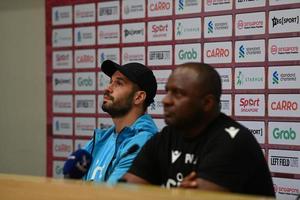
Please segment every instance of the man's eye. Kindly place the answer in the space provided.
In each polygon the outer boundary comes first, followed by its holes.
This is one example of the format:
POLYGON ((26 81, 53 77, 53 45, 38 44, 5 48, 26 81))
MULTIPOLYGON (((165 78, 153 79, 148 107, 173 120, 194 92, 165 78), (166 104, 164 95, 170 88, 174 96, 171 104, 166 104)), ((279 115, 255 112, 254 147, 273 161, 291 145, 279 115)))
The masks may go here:
POLYGON ((123 85, 123 82, 118 80, 114 82, 117 84, 115 85, 123 85))

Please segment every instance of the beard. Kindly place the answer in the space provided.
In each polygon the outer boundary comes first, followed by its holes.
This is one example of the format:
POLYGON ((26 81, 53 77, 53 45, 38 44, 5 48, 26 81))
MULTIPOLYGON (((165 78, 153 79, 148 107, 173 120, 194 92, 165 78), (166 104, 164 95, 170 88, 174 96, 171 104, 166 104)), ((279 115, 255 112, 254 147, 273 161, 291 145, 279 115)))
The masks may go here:
POLYGON ((116 99, 112 96, 109 95, 111 94, 105 93, 104 95, 108 96, 112 103, 108 102, 105 105, 103 102, 102 106, 102 109, 103 111, 108 113, 112 118, 119 118, 124 116, 129 113, 129 112, 132 108, 132 103, 135 91, 125 96, 121 97, 123 98, 117 99, 116 99))

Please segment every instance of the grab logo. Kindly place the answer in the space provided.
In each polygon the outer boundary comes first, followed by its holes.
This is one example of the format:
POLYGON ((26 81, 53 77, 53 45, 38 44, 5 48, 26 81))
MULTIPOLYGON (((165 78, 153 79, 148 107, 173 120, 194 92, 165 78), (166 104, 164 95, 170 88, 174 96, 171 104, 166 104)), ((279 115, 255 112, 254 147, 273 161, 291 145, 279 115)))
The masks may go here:
POLYGON ((269 132, 268 137, 269 135, 269 143, 272 144, 295 145, 298 145, 300 142, 300 136, 299 138, 300 130, 300 124, 296 122, 269 122, 269 129, 268 127, 269 132))

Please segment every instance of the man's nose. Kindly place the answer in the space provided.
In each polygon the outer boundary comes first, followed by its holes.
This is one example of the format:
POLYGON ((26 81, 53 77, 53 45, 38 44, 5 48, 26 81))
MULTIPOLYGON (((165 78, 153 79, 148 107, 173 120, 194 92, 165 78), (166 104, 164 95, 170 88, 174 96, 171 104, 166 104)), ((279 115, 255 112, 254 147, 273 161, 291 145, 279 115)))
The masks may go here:
POLYGON ((113 90, 112 83, 109 83, 105 89, 105 92, 110 93, 112 93, 113 90))
POLYGON ((171 95, 167 93, 162 100, 163 105, 166 106, 171 105, 172 104, 172 100, 170 96, 171 95))

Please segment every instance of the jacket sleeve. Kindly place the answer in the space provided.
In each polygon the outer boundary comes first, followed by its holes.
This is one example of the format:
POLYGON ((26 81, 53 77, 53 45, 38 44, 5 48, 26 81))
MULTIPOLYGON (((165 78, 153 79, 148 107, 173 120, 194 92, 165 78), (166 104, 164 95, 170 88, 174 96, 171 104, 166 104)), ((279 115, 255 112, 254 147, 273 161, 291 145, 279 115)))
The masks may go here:
POLYGON ((127 149, 121 153, 117 161, 113 167, 112 173, 111 174, 107 180, 108 185, 109 184, 116 184, 120 178, 122 178, 127 171, 128 171, 132 164, 134 160, 144 145, 153 135, 152 133, 146 132, 140 132, 137 136, 133 137, 130 142, 129 141, 123 149, 127 149), (127 154, 128 149, 134 145, 135 144, 139 145, 139 146, 138 150, 129 154, 127 154))

